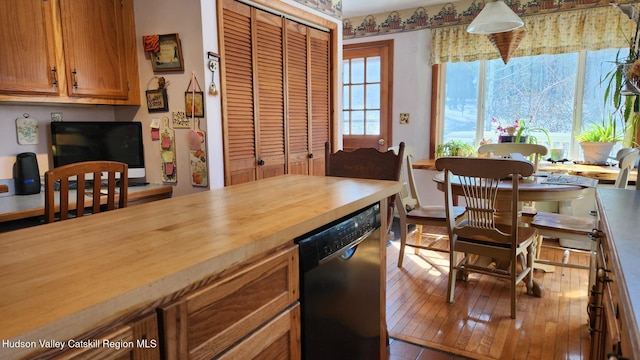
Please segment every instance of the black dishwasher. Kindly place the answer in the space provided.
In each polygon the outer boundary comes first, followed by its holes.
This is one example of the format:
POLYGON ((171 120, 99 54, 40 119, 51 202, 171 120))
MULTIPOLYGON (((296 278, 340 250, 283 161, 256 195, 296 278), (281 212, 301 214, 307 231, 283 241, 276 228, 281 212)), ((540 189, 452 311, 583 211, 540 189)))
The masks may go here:
POLYGON ((307 360, 345 359, 354 360, 380 359, 381 325, 380 290, 381 274, 379 229, 380 225, 380 209, 378 204, 374 204, 296 239, 299 245, 301 293, 300 299, 302 315, 302 359, 307 360))

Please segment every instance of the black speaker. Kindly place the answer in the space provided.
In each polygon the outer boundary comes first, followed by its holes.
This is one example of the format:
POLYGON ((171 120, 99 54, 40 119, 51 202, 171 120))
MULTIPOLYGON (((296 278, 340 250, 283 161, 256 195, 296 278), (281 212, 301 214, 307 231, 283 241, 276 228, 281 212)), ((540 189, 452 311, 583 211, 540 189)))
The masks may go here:
POLYGON ((15 195, 23 195, 36 194, 40 193, 41 184, 36 154, 28 152, 29 153, 21 153, 17 155, 16 162, 13 167, 13 174, 15 186, 15 195))

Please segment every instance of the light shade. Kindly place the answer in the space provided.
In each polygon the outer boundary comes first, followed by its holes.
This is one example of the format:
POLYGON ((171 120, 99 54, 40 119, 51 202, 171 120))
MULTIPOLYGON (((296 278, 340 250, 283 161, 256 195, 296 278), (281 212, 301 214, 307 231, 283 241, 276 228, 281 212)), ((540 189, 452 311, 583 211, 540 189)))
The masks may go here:
POLYGON ((493 2, 487 3, 480 13, 476 17, 468 27, 467 32, 474 34, 490 34, 504 32, 514 30, 523 26, 524 24, 523 20, 516 14, 502 1, 498 0, 493 2))

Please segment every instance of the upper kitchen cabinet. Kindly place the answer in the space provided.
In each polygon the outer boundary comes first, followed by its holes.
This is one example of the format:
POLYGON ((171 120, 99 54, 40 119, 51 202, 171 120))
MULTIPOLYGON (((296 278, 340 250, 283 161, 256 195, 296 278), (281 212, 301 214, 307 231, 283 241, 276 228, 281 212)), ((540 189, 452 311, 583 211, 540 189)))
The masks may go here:
POLYGON ((0 50, 0 60, 3 65, 0 69, 0 101, 25 102, 107 104, 114 105, 140 105, 139 79, 137 65, 133 0, 3 0, 0 4, 0 35, 3 40, 0 50))

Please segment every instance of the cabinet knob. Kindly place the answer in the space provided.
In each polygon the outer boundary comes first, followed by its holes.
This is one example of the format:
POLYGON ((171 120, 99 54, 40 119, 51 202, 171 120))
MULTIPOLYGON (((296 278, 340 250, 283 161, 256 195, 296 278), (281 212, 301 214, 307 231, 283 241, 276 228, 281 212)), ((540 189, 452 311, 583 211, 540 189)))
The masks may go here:
POLYGON ((310 153, 308 156, 309 159, 313 159, 314 156, 313 153, 310 153))
POLYGON ((263 159, 259 159, 258 161, 258 165, 261 166, 265 165, 265 161, 263 159))

